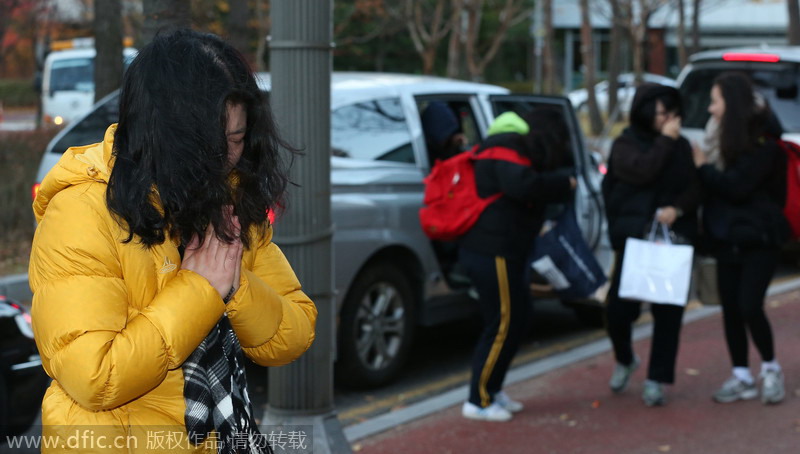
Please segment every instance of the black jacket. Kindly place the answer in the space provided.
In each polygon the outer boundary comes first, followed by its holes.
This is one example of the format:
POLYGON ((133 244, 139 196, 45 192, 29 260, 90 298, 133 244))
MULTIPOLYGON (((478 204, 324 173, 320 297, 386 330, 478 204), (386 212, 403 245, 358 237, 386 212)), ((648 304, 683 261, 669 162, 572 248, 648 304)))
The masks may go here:
POLYGON ((621 250, 628 237, 642 238, 646 229, 650 226, 659 207, 672 206, 683 211, 671 228, 674 232, 689 242, 694 242, 698 231, 697 210, 700 198, 700 185, 693 161, 691 145, 682 136, 676 140, 666 136, 642 134, 629 127, 613 143, 609 160, 609 168, 602 185, 611 243, 614 250, 621 250))
MULTIPOLYGON (((765 136, 760 139, 758 144, 743 152, 734 163, 721 171, 708 163, 699 169, 700 178, 708 196, 704 210, 704 227, 717 246, 758 247, 777 247, 789 237, 789 227, 782 210, 786 200, 786 155, 774 139, 765 136)), ((771 131, 770 137, 780 137, 780 131, 771 131)))
MULTIPOLYGON (((480 253, 511 258, 523 258, 529 254, 533 241, 541 229, 544 218, 545 207, 548 202, 563 202, 568 200, 571 193, 569 178, 573 169, 550 172, 540 172, 531 167, 500 160, 487 159, 475 161, 475 177, 478 195, 485 198, 497 193, 503 193, 502 197, 488 206, 471 229, 459 239, 461 247, 480 253)), ((491 136, 481 145, 478 152, 497 146, 513 149, 523 156, 527 156, 522 152, 518 134, 508 133, 491 136)))

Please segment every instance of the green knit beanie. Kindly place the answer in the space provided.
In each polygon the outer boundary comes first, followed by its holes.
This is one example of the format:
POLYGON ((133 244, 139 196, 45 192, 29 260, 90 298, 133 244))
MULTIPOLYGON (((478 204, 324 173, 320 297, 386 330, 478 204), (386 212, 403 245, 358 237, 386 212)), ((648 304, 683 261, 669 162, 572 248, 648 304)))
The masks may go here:
POLYGON ((495 118, 488 130, 488 135, 490 136, 503 133, 515 133, 523 135, 527 134, 529 131, 529 126, 519 115, 512 111, 508 111, 495 118))

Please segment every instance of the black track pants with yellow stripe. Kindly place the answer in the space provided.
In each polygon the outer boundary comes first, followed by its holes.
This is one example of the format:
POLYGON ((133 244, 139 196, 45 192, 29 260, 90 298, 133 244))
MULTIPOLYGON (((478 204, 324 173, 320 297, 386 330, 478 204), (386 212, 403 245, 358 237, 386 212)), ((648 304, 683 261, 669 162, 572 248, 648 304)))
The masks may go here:
POLYGON ((478 291, 480 312, 483 320, 483 330, 473 355, 469 402, 484 408, 491 404, 495 394, 501 390, 507 372, 519 345, 527 332, 530 312, 528 274, 525 260, 485 255, 461 249, 459 259, 478 291))

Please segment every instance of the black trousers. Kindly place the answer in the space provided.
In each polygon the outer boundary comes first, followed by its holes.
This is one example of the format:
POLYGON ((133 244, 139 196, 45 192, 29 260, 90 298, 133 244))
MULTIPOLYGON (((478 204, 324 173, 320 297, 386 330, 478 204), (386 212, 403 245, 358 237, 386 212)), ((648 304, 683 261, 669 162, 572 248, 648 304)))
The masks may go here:
POLYGON ((509 259, 498 256, 488 256, 460 248, 459 259, 479 293, 479 305, 483 323, 483 329, 473 354, 469 402, 485 408, 493 402, 495 394, 500 391, 512 360, 527 331, 530 312, 528 272, 525 258, 509 259))
MULTIPOLYGON (((684 307, 670 304, 650 304, 650 311, 653 318, 653 331, 648 368, 647 378, 661 383, 674 383, 675 377, 675 365, 679 347, 679 341, 684 307)), ((607 328, 608 334, 613 346, 616 362, 627 365, 632 363, 634 359, 632 340, 633 323, 637 320, 641 313, 641 302, 623 299, 618 296, 621 276, 622 260, 624 253, 624 249, 616 253, 611 285, 606 302, 607 328)))
POLYGON ((777 265, 779 254, 778 249, 761 249, 721 250, 717 255, 717 279, 722 308, 726 341, 731 359, 734 367, 748 367, 748 345, 747 332, 748 330, 763 361, 771 361, 775 358, 773 336, 770 324, 764 310, 764 301, 767 289, 777 265))

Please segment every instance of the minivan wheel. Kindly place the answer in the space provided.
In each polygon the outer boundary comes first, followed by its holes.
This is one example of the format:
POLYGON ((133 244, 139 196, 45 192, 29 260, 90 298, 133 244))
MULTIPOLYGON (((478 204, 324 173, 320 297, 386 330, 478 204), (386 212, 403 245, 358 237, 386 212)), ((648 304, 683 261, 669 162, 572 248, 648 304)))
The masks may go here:
POLYGON ((336 374, 337 382, 350 387, 375 387, 386 383, 396 377, 406 360, 414 331, 414 316, 413 291, 409 280, 399 268, 385 262, 378 262, 366 266, 357 277, 343 304, 338 332, 339 355, 336 365, 336 374))

